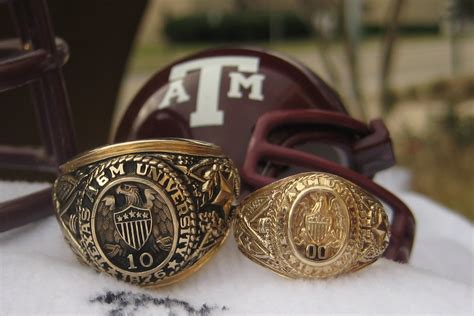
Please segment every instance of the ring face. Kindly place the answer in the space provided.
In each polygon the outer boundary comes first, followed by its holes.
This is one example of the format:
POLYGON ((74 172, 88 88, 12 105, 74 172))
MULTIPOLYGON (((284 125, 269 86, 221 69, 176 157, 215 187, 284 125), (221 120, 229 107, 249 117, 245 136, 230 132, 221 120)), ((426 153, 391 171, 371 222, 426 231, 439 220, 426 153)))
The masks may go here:
POLYGON ((346 245, 350 225, 349 220, 349 215, 345 204, 337 193, 321 187, 315 187, 299 194, 290 210, 288 232, 289 241, 295 255, 304 262, 310 265, 320 265, 338 256, 346 245))
POLYGON ((276 182, 255 192, 246 198, 239 207, 234 225, 234 235, 240 250, 252 260, 283 276, 295 278, 323 278, 358 269, 376 260, 387 247, 389 238, 388 219, 380 202, 350 182, 333 175, 321 173, 306 173, 290 177, 276 182))
POLYGON ((115 267, 119 272, 137 275, 150 272, 154 273, 169 262, 171 256, 175 251, 178 238, 179 225, 176 218, 175 209, 168 194, 148 180, 140 181, 133 179, 122 179, 110 185, 102 190, 92 210, 91 218, 92 236, 101 256, 107 260, 109 265, 115 267), (140 201, 144 195, 145 204, 140 201), (133 202, 132 199, 139 199, 139 202, 133 202))
POLYGON ((227 235, 231 219, 231 208, 239 189, 239 178, 231 161, 224 157, 203 157, 192 155, 165 153, 136 153, 116 156, 84 166, 59 178, 55 183, 54 194, 58 218, 67 239, 73 250, 82 262, 125 281, 144 286, 164 285, 178 280, 195 270, 210 257, 227 235))

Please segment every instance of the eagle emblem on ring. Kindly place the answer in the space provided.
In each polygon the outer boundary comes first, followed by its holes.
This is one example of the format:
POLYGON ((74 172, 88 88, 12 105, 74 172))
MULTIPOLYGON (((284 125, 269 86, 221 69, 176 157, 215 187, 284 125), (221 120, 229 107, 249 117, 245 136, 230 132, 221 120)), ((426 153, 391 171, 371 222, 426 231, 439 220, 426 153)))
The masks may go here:
POLYGON ((327 193, 308 194, 299 207, 300 211, 297 217, 297 229, 299 232, 295 238, 295 243, 300 246, 310 244, 323 245, 327 247, 339 247, 344 233, 344 228, 340 211, 336 198, 332 195, 327 193))
POLYGON ((159 193, 149 188, 141 188, 137 185, 129 183, 122 183, 113 190, 117 194, 106 195, 99 204, 98 208, 97 225, 97 229, 100 230, 106 252, 111 257, 118 255, 122 256, 126 253, 125 249, 129 247, 136 250, 140 250, 153 235, 154 239, 153 247, 158 251, 169 251, 173 243, 173 222, 170 211, 164 200, 159 193), (116 205, 117 199, 116 195, 122 195, 124 203, 119 207, 116 205))
POLYGON ((327 202, 327 197, 320 195, 317 201, 314 205, 309 215, 305 216, 305 226, 307 233, 310 238, 314 243, 319 244, 325 240, 330 231, 331 227, 331 217, 327 213, 328 209, 330 208, 327 202))
POLYGON ((141 249, 149 237, 152 229, 151 211, 148 209, 140 208, 130 205, 122 211, 114 214, 115 227, 124 241, 131 247, 137 250, 141 249))

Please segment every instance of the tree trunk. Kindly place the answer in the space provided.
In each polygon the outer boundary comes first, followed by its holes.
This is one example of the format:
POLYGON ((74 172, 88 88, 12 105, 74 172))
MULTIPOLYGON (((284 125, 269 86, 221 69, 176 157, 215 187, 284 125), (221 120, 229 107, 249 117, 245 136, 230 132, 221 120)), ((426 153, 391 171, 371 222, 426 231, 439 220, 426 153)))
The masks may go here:
POLYGON ((386 113, 390 110, 393 100, 390 89, 390 77, 392 66, 394 48, 398 33, 400 12, 404 2, 404 0, 393 0, 392 4, 389 8, 384 44, 382 48, 382 61, 380 77, 380 94, 382 111, 386 113))
POLYGON ((360 83, 359 62, 360 25, 361 11, 361 4, 360 0, 343 0, 341 3, 341 10, 343 34, 343 40, 347 58, 349 68, 350 84, 350 91, 353 107, 356 112, 353 115, 363 120, 367 119, 365 110, 363 104, 363 96, 360 83))

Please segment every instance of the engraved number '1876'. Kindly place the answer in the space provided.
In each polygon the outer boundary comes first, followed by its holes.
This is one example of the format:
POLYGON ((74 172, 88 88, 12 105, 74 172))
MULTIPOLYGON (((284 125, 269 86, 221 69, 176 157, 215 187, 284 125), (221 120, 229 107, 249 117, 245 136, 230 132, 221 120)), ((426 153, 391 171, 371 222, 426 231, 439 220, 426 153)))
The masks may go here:
MULTIPOLYGON (((150 267, 153 263, 153 258, 151 254, 147 252, 143 252, 139 257, 139 262, 141 265, 141 266, 146 268, 150 267)), ((129 265, 128 270, 132 270, 137 269, 137 266, 135 264, 135 260, 133 254, 129 254, 127 257, 129 261, 129 265)))
POLYGON ((326 259, 328 257, 325 246, 320 246, 313 244, 309 244, 306 246, 305 253, 306 257, 313 260, 317 259, 320 260, 326 259))

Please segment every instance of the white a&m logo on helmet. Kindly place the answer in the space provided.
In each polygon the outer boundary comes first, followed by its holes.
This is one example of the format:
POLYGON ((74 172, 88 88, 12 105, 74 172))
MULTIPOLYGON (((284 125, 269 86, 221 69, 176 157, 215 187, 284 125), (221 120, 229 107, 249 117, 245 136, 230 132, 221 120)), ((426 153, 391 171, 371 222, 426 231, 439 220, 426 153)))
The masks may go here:
POLYGON ((219 107, 219 94, 221 86, 222 69, 225 67, 236 67, 238 71, 233 71, 229 73, 230 86, 226 96, 229 98, 242 98, 246 95, 249 100, 264 101, 263 89, 264 75, 258 73, 260 59, 256 57, 234 56, 227 56, 225 57, 211 57, 192 60, 176 65, 170 71, 168 88, 161 100, 152 99, 154 105, 158 104, 158 109, 164 109, 174 104, 186 102, 192 98, 186 90, 182 82, 188 73, 195 71, 199 71, 199 79, 196 100, 196 107, 190 116, 190 127, 224 125, 224 113, 219 107))

